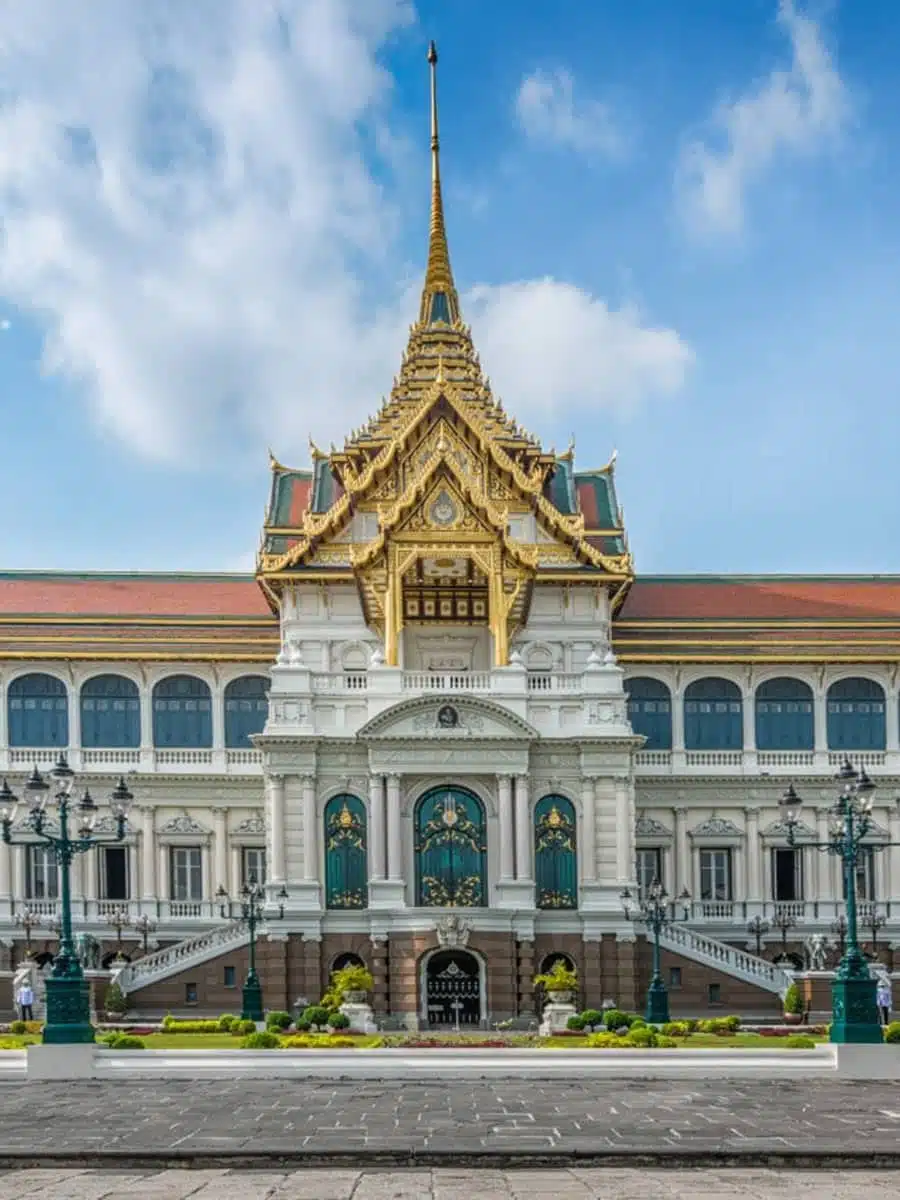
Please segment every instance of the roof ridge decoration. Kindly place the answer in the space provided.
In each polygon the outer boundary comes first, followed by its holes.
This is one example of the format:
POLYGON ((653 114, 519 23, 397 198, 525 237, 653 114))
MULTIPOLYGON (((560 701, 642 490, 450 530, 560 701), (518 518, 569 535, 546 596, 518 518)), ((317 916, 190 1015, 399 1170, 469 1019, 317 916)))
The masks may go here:
POLYGON ((428 258, 420 310, 420 324, 427 325, 441 321, 451 325, 459 322, 459 302, 451 269, 443 206, 440 171, 437 87, 437 69, 438 57, 435 42, 430 41, 427 58, 430 67, 431 111, 431 144, 432 178, 428 258))

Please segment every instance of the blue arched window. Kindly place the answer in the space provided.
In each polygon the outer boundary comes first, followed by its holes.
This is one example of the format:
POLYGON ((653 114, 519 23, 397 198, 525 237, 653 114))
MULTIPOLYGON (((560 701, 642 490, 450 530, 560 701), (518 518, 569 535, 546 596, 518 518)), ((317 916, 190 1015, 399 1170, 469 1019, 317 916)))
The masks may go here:
POLYGON ((153 730, 154 746, 158 748, 210 748, 212 744, 212 717, 211 694, 208 685, 196 677, 185 675, 174 675, 164 679, 155 686, 153 693, 153 730))
POLYGON ((576 909, 578 901, 577 842, 577 824, 574 806, 566 797, 548 794, 536 804, 534 815, 536 903, 538 909, 576 909))
POLYGON ((8 738, 10 747, 66 747, 68 743, 68 699, 65 684, 56 677, 42 673, 33 673, 14 679, 8 689, 8 738))
POLYGON ((787 677, 768 680, 760 685, 755 694, 755 717, 756 745, 758 750, 814 750, 814 699, 811 687, 803 681, 787 677))
POLYGON ((331 798, 326 806, 324 815, 325 841, 326 907, 330 909, 359 909, 367 907, 368 897, 366 808, 358 797, 348 794, 341 794, 331 798))
POLYGON ((252 749, 251 735, 262 732, 268 713, 268 703, 269 679, 263 676, 244 676, 230 682, 225 689, 225 744, 227 748, 252 749))
POLYGON ((81 711, 81 741, 83 747, 116 748, 136 748, 140 746, 140 706, 138 686, 129 679, 115 674, 105 674, 93 677, 82 686, 80 699, 81 711))
POLYGON ((691 683, 684 691, 684 726, 685 746, 687 750, 741 750, 743 742, 741 691, 735 683, 721 678, 705 678, 691 683))
POLYGON ((672 745, 671 693, 665 684, 653 678, 638 677, 626 680, 625 687, 628 697, 628 714, 634 732, 647 738, 643 749, 669 750, 672 745))
POLYGON ((879 684, 867 678, 854 677, 840 680, 832 684, 827 693, 827 740, 829 750, 884 750, 886 745, 885 695, 879 684))
POLYGON ((480 801, 473 793, 458 787, 441 787, 430 790, 421 797, 416 806, 415 837, 417 903, 425 907, 478 907, 487 905, 486 852, 486 833, 484 811, 480 801))

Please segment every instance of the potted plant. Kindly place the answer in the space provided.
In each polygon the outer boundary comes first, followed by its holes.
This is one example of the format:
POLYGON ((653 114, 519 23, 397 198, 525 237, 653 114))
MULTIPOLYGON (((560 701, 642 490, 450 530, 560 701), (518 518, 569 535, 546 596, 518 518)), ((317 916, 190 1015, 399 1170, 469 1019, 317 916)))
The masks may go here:
POLYGON ((114 982, 107 987, 104 998, 104 1010, 108 1020, 120 1020, 127 1013, 127 999, 118 983, 114 982))
POLYGON ((577 973, 566 966, 562 960, 557 960, 549 972, 536 975, 533 981, 536 986, 542 986, 550 999, 551 1003, 562 1004, 569 1003, 578 985, 577 973))
POLYGON ((374 983, 372 974, 365 966, 351 964, 333 973, 331 984, 331 990, 335 991, 342 996, 344 1002, 352 1004, 365 1004, 368 993, 372 990, 374 983))
POLYGON ((791 1025, 802 1024, 805 1009, 803 996, 797 983, 791 983, 786 990, 783 1003, 785 1023, 791 1025))

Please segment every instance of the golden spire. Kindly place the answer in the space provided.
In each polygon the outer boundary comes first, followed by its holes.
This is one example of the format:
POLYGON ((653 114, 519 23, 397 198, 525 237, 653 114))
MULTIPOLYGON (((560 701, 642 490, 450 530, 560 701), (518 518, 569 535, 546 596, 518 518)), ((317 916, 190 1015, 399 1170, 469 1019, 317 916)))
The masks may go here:
POLYGON ((435 43, 431 41, 427 56, 430 66, 431 94, 431 126, 432 186, 428 261, 420 311, 420 323, 426 325, 442 322, 451 324, 459 320, 459 304, 451 270, 443 209, 440 173, 436 67, 438 59, 435 43))

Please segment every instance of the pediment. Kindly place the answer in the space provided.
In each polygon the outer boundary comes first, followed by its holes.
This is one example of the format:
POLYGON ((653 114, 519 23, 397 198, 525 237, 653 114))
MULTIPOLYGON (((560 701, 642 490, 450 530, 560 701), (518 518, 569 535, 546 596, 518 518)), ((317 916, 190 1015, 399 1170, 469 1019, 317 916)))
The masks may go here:
MULTIPOLYGON (((761 835, 764 839, 777 840, 787 840, 788 834, 788 824, 783 820, 779 819, 772 822, 763 830, 761 835)), ((799 821, 794 828, 794 837, 799 840, 815 840, 816 834, 812 828, 803 821, 799 821)))
POLYGON ((445 696, 433 698, 422 698, 401 703, 375 717, 359 730, 357 737, 368 740, 484 740, 525 741, 539 738, 537 731, 523 719, 494 703, 470 697, 445 696))

